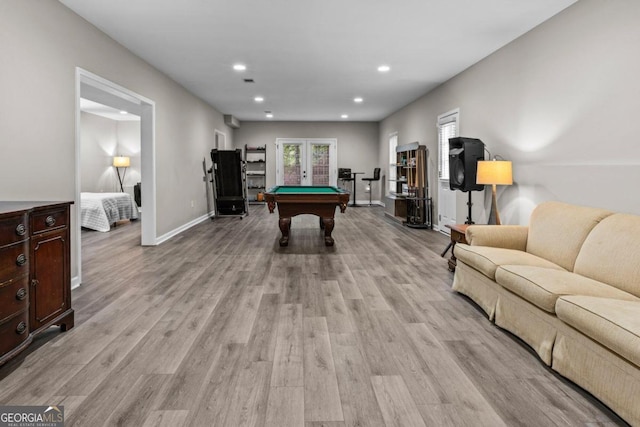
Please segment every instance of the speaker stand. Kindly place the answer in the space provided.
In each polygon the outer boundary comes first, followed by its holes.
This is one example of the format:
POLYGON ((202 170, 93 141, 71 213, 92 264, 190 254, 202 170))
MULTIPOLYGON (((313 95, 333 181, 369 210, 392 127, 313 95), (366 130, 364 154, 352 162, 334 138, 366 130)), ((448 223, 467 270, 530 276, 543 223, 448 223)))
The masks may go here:
POLYGON ((465 222, 465 224, 475 224, 472 219, 472 204, 473 206, 472 199, 472 191, 468 191, 468 200, 467 204, 468 208, 468 214, 467 219, 465 222))

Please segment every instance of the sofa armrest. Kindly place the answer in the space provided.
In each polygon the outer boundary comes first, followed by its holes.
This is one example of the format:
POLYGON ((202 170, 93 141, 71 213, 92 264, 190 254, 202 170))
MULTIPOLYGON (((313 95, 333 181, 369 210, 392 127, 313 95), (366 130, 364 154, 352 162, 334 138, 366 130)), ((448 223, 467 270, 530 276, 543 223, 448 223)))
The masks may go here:
POLYGON ((471 225, 466 230, 466 239, 470 246, 486 246, 524 251, 526 250, 528 231, 528 226, 512 225, 471 225))

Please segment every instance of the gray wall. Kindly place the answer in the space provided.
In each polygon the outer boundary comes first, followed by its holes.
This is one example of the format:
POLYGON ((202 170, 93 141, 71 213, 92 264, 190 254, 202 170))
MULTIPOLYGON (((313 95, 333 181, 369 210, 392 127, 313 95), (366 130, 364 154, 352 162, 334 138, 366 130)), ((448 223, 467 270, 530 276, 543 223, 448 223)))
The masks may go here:
MULTIPOLYGON (((275 170, 276 166, 275 153, 275 142, 277 138, 337 138, 338 157, 338 167, 350 168, 355 172, 364 172, 364 175, 358 175, 357 190, 358 200, 368 200, 368 193, 365 193, 365 186, 360 179, 364 176, 371 176, 375 167, 379 166, 378 149, 378 124, 374 122, 248 122, 242 121, 239 129, 235 131, 235 140, 236 148, 244 148, 245 144, 251 146, 267 145, 267 187, 275 185, 275 170)), ((379 191, 380 185, 373 185, 372 200, 380 200, 379 191)))
MULTIPOLYGON (((542 201, 555 200, 640 214, 640 203, 636 187, 640 179, 640 121, 638 117, 640 110, 640 56, 637 51, 640 44, 640 2, 632 0, 582 0, 381 122, 380 141, 380 156, 387 154, 387 133, 398 130, 401 143, 417 140, 427 144, 433 154, 432 159, 437 165, 437 132, 435 126, 437 115, 460 106, 461 135, 483 139, 490 151, 513 161, 514 186, 498 188, 498 202, 503 223, 526 224, 533 208, 542 201)), ((491 192, 474 193, 476 223, 487 220, 491 192)), ((457 222, 464 222, 466 215, 466 195, 458 191, 457 222)), ((431 183, 436 184, 434 168, 431 183)))
MULTIPOLYGON (((155 142, 157 183, 157 236, 163 235, 207 213, 201 162, 211 149, 215 128, 223 130, 232 141, 233 131, 224 124, 222 114, 212 108, 56 1, 3 0, 0 5, 0 56, 2 63, 0 74, 0 151, 3 163, 0 173, 0 200, 73 200, 75 196, 75 68, 81 67, 156 102, 155 142)), ((75 255, 72 259, 72 275, 77 274, 75 255)))
POLYGON ((112 167, 113 155, 121 155, 130 157, 131 166, 126 171, 124 175, 123 186, 126 192, 133 194, 132 186, 140 180, 141 163, 140 154, 140 121, 118 121, 88 113, 81 112, 81 192, 120 192, 119 183, 115 168, 112 167))

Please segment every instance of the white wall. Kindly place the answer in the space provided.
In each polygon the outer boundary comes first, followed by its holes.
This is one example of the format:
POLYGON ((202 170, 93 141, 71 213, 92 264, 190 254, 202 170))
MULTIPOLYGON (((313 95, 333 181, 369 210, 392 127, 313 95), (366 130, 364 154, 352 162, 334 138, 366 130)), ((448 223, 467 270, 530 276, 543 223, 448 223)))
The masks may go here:
MULTIPOLYGON (((87 70, 154 101, 156 106, 155 144, 157 183, 157 224, 156 235, 160 236, 206 214, 206 196, 201 163, 213 144, 215 128, 224 130, 232 140, 232 130, 225 125, 221 114, 120 45, 57 1, 1 0, 0 7, 0 54, 2 61, 0 68, 0 151, 3 164, 0 173, 0 200, 73 200, 75 196, 75 78, 76 66, 87 70)), ((77 274, 76 259, 72 256, 72 275, 77 274)))
POLYGON ((136 183, 141 182, 141 127, 139 121, 117 121, 118 143, 115 153, 124 156, 130 157, 130 166, 127 170, 123 180, 123 186, 125 191, 133 195, 133 187, 136 183))
POLYGON ((113 155, 121 155, 130 157, 131 164, 124 175, 123 184, 125 191, 133 195, 133 185, 140 181, 141 162, 140 155, 141 142, 140 137, 140 121, 117 121, 93 114, 81 112, 81 192, 119 192, 120 188, 116 170, 112 165, 113 155))
MULTIPOLYGON (((357 188, 358 200, 368 200, 368 195, 365 191, 366 184, 359 179, 365 176, 372 176, 374 167, 381 166, 378 157, 378 124, 374 122, 259 122, 243 121, 239 129, 235 130, 235 147, 244 149, 245 144, 251 146, 267 146, 267 187, 275 185, 275 172, 276 168, 275 149, 275 142, 277 138, 338 138, 338 168, 350 168, 355 172, 364 172, 364 175, 358 175, 357 188)), ((374 184, 372 200, 380 200, 379 190, 380 184, 374 184)))
POLYGON ((112 192, 117 190, 117 179, 115 171, 111 165, 113 153, 117 151, 118 132, 117 123, 113 120, 83 112, 81 116, 81 192, 112 192))
MULTIPOLYGON (((532 208, 544 200, 555 200, 640 214, 640 202, 635 184, 640 181, 640 121, 638 117, 640 110, 640 56, 637 52, 640 45, 640 2, 632 0, 582 0, 381 122, 380 155, 387 152, 386 134, 398 130, 401 143, 419 140, 427 144, 437 163, 437 131, 435 125, 437 115, 458 107, 461 111, 461 136, 482 138, 490 151, 513 161, 515 185, 498 189, 498 202, 503 223, 527 224, 532 208)), ((482 193, 474 193, 474 221, 484 223, 488 215, 490 191, 484 191, 484 210, 482 193)), ((464 222, 466 215, 466 194, 458 192, 457 222, 464 222)), ((431 178, 435 184, 435 167, 431 178)))

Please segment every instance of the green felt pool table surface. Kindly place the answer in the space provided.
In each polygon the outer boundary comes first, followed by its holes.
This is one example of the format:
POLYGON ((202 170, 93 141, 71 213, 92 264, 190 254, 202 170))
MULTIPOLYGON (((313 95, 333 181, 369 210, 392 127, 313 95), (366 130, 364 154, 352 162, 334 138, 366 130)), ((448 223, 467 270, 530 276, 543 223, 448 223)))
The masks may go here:
POLYGON ((279 194, 341 194, 346 192, 339 188, 332 186, 286 186, 275 186, 268 190, 268 193, 279 194))

